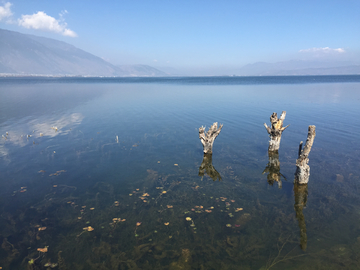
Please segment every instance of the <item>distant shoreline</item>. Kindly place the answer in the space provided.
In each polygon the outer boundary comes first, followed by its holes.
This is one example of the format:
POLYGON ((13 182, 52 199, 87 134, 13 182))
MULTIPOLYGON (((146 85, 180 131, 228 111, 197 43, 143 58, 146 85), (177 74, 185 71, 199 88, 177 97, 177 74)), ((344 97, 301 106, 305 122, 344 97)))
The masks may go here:
POLYGON ((286 75, 288 76, 191 76, 158 77, 107 77, 63 76, 0 76, 0 85, 11 84, 20 84, 24 85, 29 84, 43 84, 50 83, 81 84, 160 84, 195 85, 262 85, 283 85, 306 84, 360 83, 360 75, 302 75, 292 76, 286 75))
POLYGON ((103 76, 81 75, 55 75, 33 74, 14 74, 0 73, 0 78, 8 77, 15 78, 121 78, 178 78, 205 78, 210 77, 214 78, 219 77, 219 78, 223 77, 227 77, 232 78, 230 77, 242 78, 265 77, 318 77, 341 76, 360 76, 360 74, 337 74, 315 75, 200 75, 202 76, 196 75, 180 75, 158 76, 103 76))

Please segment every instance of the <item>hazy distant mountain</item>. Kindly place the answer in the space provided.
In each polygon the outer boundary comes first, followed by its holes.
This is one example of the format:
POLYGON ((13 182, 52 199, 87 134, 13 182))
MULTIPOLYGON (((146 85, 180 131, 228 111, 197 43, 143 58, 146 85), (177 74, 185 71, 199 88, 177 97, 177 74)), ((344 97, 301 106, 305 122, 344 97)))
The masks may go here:
POLYGON ((157 66, 156 68, 168 74, 168 76, 186 76, 188 72, 185 72, 173 67, 167 66, 157 66))
POLYGON ((304 75, 360 75, 360 65, 354 65, 350 66, 333 67, 325 68, 309 68, 305 69, 287 70, 283 70, 275 72, 276 71, 267 74, 269 75, 278 76, 293 75, 291 76, 304 75))
POLYGON ((168 67, 164 67, 164 72, 156 68, 145 65, 129 65, 115 66, 96 56, 63 42, 52 39, 30 35, 21 34, 17 32, 0 29, 0 73, 26 75, 57 75, 86 76, 140 76, 147 77, 162 76, 205 75, 221 75, 258 76, 295 75, 329 75, 352 74, 360 74, 360 63, 349 62, 311 61, 305 61, 295 60, 273 63, 269 63, 261 62, 247 65, 238 69, 205 70, 197 69, 187 72, 181 71, 168 67))
POLYGON ((327 61, 312 61, 290 60, 290 61, 271 63, 260 62, 252 64, 245 65, 245 66, 233 72, 235 75, 246 76, 265 76, 288 75, 333 75, 356 74, 360 74, 360 64, 355 63, 351 62, 327 61))
POLYGON ((146 65, 119 65, 121 66, 116 66, 118 70, 124 74, 129 74, 126 76, 142 76, 146 77, 147 76, 154 77, 158 77, 169 76, 168 74, 153 67, 146 65))
POLYGON ((75 75, 86 76, 164 76, 167 74, 158 75, 162 72, 147 66, 142 67, 138 65, 122 67, 117 67, 96 56, 86 52, 71 45, 57 40, 30 35, 21 34, 17 32, 0 29, 0 73, 6 73, 28 75, 34 74, 39 75, 75 75))

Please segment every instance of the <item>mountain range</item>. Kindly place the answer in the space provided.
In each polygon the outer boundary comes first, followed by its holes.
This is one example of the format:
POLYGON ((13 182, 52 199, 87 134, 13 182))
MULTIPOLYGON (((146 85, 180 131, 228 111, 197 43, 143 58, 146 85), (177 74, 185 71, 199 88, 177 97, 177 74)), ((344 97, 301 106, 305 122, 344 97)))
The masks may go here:
POLYGON ((271 63, 260 62, 246 65, 241 68, 232 71, 234 75, 243 76, 285 76, 314 75, 345 75, 360 74, 360 64, 355 62, 345 61, 315 61, 293 60, 288 61, 271 63))
POLYGON ((23 34, 17 32, 0 29, 0 73, 23 75, 44 75, 67 76, 138 76, 169 76, 166 73, 146 65, 130 65, 116 66, 109 63, 101 58, 84 51, 64 42, 53 39, 23 34))
MULTIPOLYGON (((75 76, 142 77, 189 76, 194 76, 198 75, 196 71, 191 73, 185 71, 181 72, 171 67, 163 67, 163 71, 147 65, 114 65, 94 55, 77 48, 67 43, 57 40, 0 29, 0 75, 10 75, 24 76, 33 75, 56 76, 75 76)), ((208 75, 265 76, 309 75, 333 75, 360 74, 360 64, 355 62, 323 61, 311 61, 291 60, 289 61, 270 63, 260 62, 246 65, 240 68, 223 69, 207 73, 205 70, 200 73, 203 75, 208 75)))

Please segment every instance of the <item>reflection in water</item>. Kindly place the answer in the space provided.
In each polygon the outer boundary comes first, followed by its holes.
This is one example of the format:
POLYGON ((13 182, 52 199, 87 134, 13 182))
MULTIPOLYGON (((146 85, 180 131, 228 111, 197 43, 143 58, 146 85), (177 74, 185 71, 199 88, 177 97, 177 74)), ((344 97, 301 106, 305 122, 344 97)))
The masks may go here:
POLYGON ((41 122, 37 123, 33 123, 34 135, 36 137, 45 136, 54 137, 59 134, 65 135, 69 133, 69 130, 64 130, 67 126, 74 125, 80 125, 84 117, 81 113, 74 113, 70 115, 62 116, 61 118, 54 120, 48 120, 41 122))
MULTIPOLYGON (((326 107, 315 102, 298 102, 294 95, 307 96, 309 85, 239 86, 208 86, 157 84, 108 84, 95 84, 100 93, 103 88, 112 90, 90 102, 81 102, 79 106, 59 106, 53 110, 38 112, 27 116, 7 113, 18 105, 13 103, 0 108, 0 135, 6 135, 8 139, 0 139, 0 266, 4 269, 46 269, 48 264, 58 263, 57 269, 240 269, 313 269, 315 265, 322 269, 350 269, 360 265, 358 233, 359 219, 357 206, 360 200, 356 187, 360 176, 358 142, 353 134, 360 132, 355 124, 348 133, 342 131, 356 119, 357 103, 343 103, 326 107), (324 139, 319 141, 319 151, 312 152, 315 180, 311 186, 316 202, 309 213, 303 211, 306 200, 306 186, 294 186, 295 199, 289 196, 287 186, 268 192, 266 183, 259 181, 259 165, 263 166, 261 150, 266 144, 258 133, 259 126, 253 124, 261 121, 263 112, 274 106, 279 97, 291 107, 299 125, 289 136, 286 150, 289 160, 296 150, 296 145, 289 146, 301 139, 300 129, 310 118, 322 125, 324 139), (219 173, 212 167, 211 156, 204 156, 203 165, 192 166, 200 161, 194 135, 196 126, 214 116, 215 105, 216 117, 227 122, 233 132, 226 134, 219 150, 221 157, 221 174, 226 173, 227 181, 200 181, 198 174, 221 180, 219 173), (309 254, 299 248, 298 229, 293 219, 294 208, 299 222, 301 233, 301 248, 306 248, 305 212, 308 230, 324 229, 321 234, 309 235, 309 243, 316 242, 309 254), (336 173, 345 176, 342 183, 329 181, 336 173), (23 135, 30 134, 30 139, 21 138, 24 148, 14 142, 23 135), (268 89, 282 88, 276 94, 268 89), (324 213, 323 218, 315 218, 318 213, 324 213), (4 164, 5 157, 14 161, 4 164), (338 131, 334 132, 333 123, 337 124, 338 131), (254 108, 254 103, 265 107, 254 108), (49 251, 40 253, 47 246, 49 251), (342 143, 338 138, 347 138, 342 143), (181 136, 181 143, 175 142, 181 136), (212 106, 214 100, 220 101, 212 106)), ((268 173, 273 181, 281 177, 278 159, 269 157, 268 173)), ((64 89, 69 89, 68 99, 73 99, 70 90, 79 93, 76 85, 62 84, 64 89)), ((294 170, 293 162, 281 163, 281 172, 294 170)), ((360 97, 353 85, 351 102, 360 97)), ((331 85, 322 86, 318 83, 315 88, 332 89, 331 85)), ((334 84, 333 88, 341 89, 344 85, 334 84)), ((90 82, 82 87, 94 87, 90 82)), ((4 104, 1 94, 0 103, 4 104)), ((37 104, 47 100, 41 99, 37 104)))
POLYGON ((280 168, 279 155, 278 151, 268 151, 269 161, 267 165, 262 174, 268 173, 267 178, 269 185, 271 185, 271 186, 276 182, 278 183, 278 187, 281 188, 282 188, 281 176, 286 180, 286 179, 280 172, 280 168))
POLYGON ((203 177, 206 174, 215 181, 218 179, 220 182, 222 179, 220 173, 216 170, 212 164, 212 154, 204 154, 203 160, 199 168, 199 176, 203 177))
POLYGON ((23 147, 30 144, 38 144, 40 137, 54 138, 56 136, 61 135, 65 135, 69 134, 74 127, 79 125, 82 123, 84 116, 80 113, 73 113, 69 114, 60 116, 56 119, 49 117, 45 117, 33 120, 28 122, 24 125, 20 125, 16 123, 8 126, 7 127, 6 137, 5 134, 0 141, 0 158, 9 163, 11 160, 9 153, 9 148, 13 145, 23 147))
POLYGON ((67 135, 74 126, 80 125, 84 117, 81 113, 73 113, 71 114, 62 116, 57 119, 45 118, 45 117, 28 122, 27 124, 22 126, 15 123, 8 126, 8 133, 6 137, 6 142, 21 146, 25 146, 28 142, 27 140, 42 137, 54 137, 58 135, 67 135), (26 134, 30 133, 30 135, 26 134))
POLYGON ((306 227, 305 218, 303 212, 303 210, 306 206, 308 193, 308 189, 307 184, 302 184, 294 183, 294 192, 295 202, 294 207, 300 231, 300 245, 301 249, 305 251, 307 247, 307 240, 306 227))

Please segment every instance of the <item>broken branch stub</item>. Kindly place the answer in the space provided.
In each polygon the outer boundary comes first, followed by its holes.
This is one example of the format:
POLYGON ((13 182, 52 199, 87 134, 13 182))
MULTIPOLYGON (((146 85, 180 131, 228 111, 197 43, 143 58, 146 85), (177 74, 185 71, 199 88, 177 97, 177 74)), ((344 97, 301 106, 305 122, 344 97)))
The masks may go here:
POLYGON ((308 164, 309 160, 308 157, 312 147, 316 134, 315 129, 316 127, 312 125, 313 126, 309 126, 308 131, 307 140, 303 149, 301 149, 302 143, 304 142, 300 142, 298 159, 296 160, 296 164, 295 181, 293 182, 300 184, 307 184, 309 180, 310 172, 310 168, 308 164))
POLYGON ((203 126, 199 128, 199 137, 203 145, 203 150, 204 154, 210 154, 212 153, 212 149, 215 138, 218 136, 223 126, 221 123, 219 128, 218 129, 218 124, 216 121, 209 129, 205 135, 205 127, 203 127, 203 126))
POLYGON ((282 133, 289 125, 285 127, 283 127, 283 123, 286 115, 286 111, 282 111, 280 118, 277 117, 277 113, 275 112, 270 116, 271 128, 266 125, 268 124, 264 123, 264 125, 270 137, 269 146, 268 151, 277 151, 279 150, 282 133))

